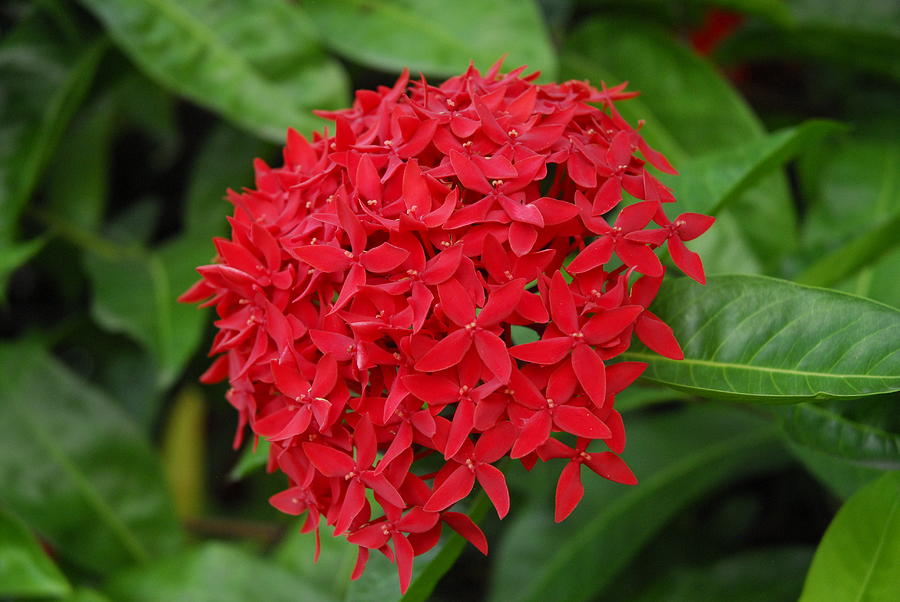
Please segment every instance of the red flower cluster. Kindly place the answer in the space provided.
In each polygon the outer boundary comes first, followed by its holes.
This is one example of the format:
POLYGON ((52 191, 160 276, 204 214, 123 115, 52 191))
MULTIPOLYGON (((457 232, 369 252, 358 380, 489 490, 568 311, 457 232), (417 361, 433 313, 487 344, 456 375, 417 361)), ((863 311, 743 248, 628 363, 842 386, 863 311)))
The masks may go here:
POLYGON ((203 278, 181 298, 216 306, 218 331, 211 354, 221 354, 201 380, 230 382, 229 400, 241 414, 236 446, 246 425, 272 443, 268 468, 286 473, 291 487, 271 498, 272 505, 291 515, 307 514, 304 530, 317 530, 322 519, 360 548, 354 578, 362 573, 370 550, 380 551, 398 565, 402 591, 410 582, 413 558, 436 545, 444 522, 486 553, 488 543, 470 518, 449 509, 478 485, 485 490, 501 519, 510 510, 505 475, 494 465, 506 455, 531 467, 537 460, 568 459, 558 484, 556 520, 565 518, 581 499, 580 465, 608 479, 632 485, 637 480, 618 455, 626 444, 622 420, 614 407, 615 396, 642 374, 644 363, 610 361, 628 348, 633 335, 666 357, 683 357, 671 330, 648 310, 665 271, 654 250, 666 242, 673 261, 689 276, 703 282, 701 259, 683 245, 710 227, 713 218, 687 213, 670 222, 662 206, 675 198, 646 168, 645 161, 670 174, 675 170, 616 112, 613 102, 633 96, 621 86, 600 91, 583 82, 537 85, 519 69, 501 75, 498 64, 483 76, 473 68, 435 88, 404 73, 392 88, 358 92, 352 109, 323 114, 336 122, 335 136, 316 135, 312 142, 289 130, 282 168, 256 163, 256 190, 228 194, 235 207, 230 240, 217 239, 218 262, 198 269, 203 278), (601 439, 610 451, 588 452, 589 442, 601 439), (515 345, 521 327, 536 340, 515 345), (640 201, 621 208, 623 189, 640 201), (572 434, 573 449, 551 434, 572 434), (619 211, 612 225, 602 216, 619 211))

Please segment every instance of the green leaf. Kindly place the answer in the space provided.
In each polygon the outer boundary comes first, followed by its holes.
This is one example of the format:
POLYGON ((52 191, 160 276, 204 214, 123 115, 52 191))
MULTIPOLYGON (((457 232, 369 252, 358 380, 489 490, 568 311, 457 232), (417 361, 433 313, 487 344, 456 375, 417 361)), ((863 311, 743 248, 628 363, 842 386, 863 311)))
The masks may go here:
POLYGON ((282 142, 288 126, 310 133, 325 124, 310 113, 312 109, 337 108, 347 103, 347 78, 340 64, 326 56, 317 45, 315 27, 296 6, 279 0, 81 0, 102 22, 113 39, 147 75, 169 89, 221 114, 244 129, 276 142, 282 142))
POLYGON ((265 467, 268 461, 270 445, 269 441, 263 438, 259 438, 255 444, 253 440, 249 441, 236 464, 229 474, 229 479, 233 481, 241 480, 250 474, 265 467))
POLYGON ((219 543, 207 543, 200 546, 114 576, 105 589, 111 599, 121 602, 151 602, 183 600, 194 602, 246 602, 250 600, 264 600, 268 602, 334 602, 334 598, 316 589, 299 576, 236 546, 219 543))
POLYGON ((0 363, 4 368, 4 377, 0 382, 0 503, 6 504, 46 537, 63 556, 76 565, 102 572, 169 551, 180 542, 181 533, 176 523, 160 470, 148 443, 118 407, 32 343, 7 344, 0 346, 0 363))
POLYGON ((846 278, 869 266, 900 243, 897 233, 900 228, 900 212, 892 218, 878 226, 873 227, 869 231, 827 255, 803 271, 795 280, 800 283, 816 286, 829 286, 846 278))
POLYGON ((104 596, 99 592, 95 590, 86 588, 78 588, 74 593, 74 594, 66 598, 64 602, 113 602, 104 596))
POLYGON ((471 60, 479 69, 485 69, 507 54, 506 66, 511 69, 526 63, 531 69, 539 69, 550 79, 555 78, 556 60, 539 10, 534 1, 501 0, 485 3, 478 0, 458 0, 450 3, 440 0, 335 0, 330 2, 311 2, 304 6, 319 27, 327 43, 338 52, 359 63, 384 70, 395 71, 408 67, 414 74, 419 71, 436 76, 452 76, 463 72, 471 60))
MULTIPOLYGON (((783 426, 786 434, 795 443, 825 454, 845 459, 859 465, 879 470, 900 470, 900 434, 891 432, 841 414, 838 409, 816 404, 799 404, 786 409, 783 426)), ((886 400, 893 408, 897 400, 886 400)))
POLYGON ((742 192, 756 184, 762 176, 778 168, 805 149, 820 142, 826 136, 842 128, 832 121, 810 120, 801 125, 776 132, 727 149, 700 155, 685 162, 681 167, 679 176, 665 176, 664 181, 672 187, 686 210, 715 215, 722 211, 724 207, 739 197, 742 192))
POLYGON ((200 342, 208 314, 194 306, 177 303, 176 298, 197 280, 196 267, 210 262, 215 253, 210 237, 224 232, 227 204, 223 199, 227 186, 238 187, 250 181, 253 157, 266 152, 269 147, 254 141, 239 143, 243 136, 230 128, 222 127, 214 133, 200 154, 190 187, 187 202, 186 231, 179 237, 153 250, 136 247, 95 248, 83 259, 94 288, 91 311, 97 322, 107 330, 125 333, 149 349, 158 365, 158 387, 165 388, 173 382, 200 342))
MULTIPOLYGON (((498 602, 508 600, 533 601, 573 601, 594 599, 665 524, 682 509, 716 488, 750 475, 771 469, 784 460, 784 453, 778 448, 775 428, 746 413, 731 408, 705 406, 628 421, 629 444, 623 456, 639 479, 639 485, 632 487, 617 485, 585 472, 583 480, 586 492, 577 510, 562 523, 554 525, 552 503, 538 503, 514 513, 494 559, 489 600, 498 602)), ((549 467, 535 467, 535 471, 551 471, 554 482, 562 463, 554 463, 549 467)))
POLYGON ((900 471, 886 474, 868 485, 850 498, 838 512, 825 534, 817 550, 800 598, 801 602, 816 602, 821 600, 852 601, 856 602, 894 600, 900 598, 900 581, 897 577, 897 568, 900 564, 900 471))
POLYGON ((731 602, 795 602, 802 588, 803 576, 812 558, 812 550, 804 547, 754 549, 730 556, 703 567, 683 568, 664 574, 631 602, 696 602, 700 591, 704 600, 727 600, 731 602))
POLYGON ((900 213, 900 188, 897 174, 900 169, 900 144, 866 139, 849 139, 799 162, 800 178, 810 202, 810 208, 803 226, 801 261, 806 260, 806 271, 799 277, 808 280, 831 280, 835 277, 850 276, 838 285, 841 289, 900 307, 900 279, 895 277, 900 261, 900 250, 888 250, 896 244, 897 236, 891 237, 892 224, 900 213), (885 256, 875 262, 872 256, 887 252, 885 256), (852 264, 857 264, 858 269, 851 273, 852 264))
POLYGON ((672 401, 687 399, 689 396, 685 393, 678 391, 674 391, 666 387, 653 386, 645 383, 638 382, 633 384, 615 396, 615 409, 621 412, 634 411, 646 407, 672 401))
POLYGON ((67 595, 71 590, 70 584, 44 551, 23 522, 0 507, 0 597, 50 597, 57 598, 67 595))
MULTIPOLYGON (((316 543, 313 532, 303 533, 298 531, 305 518, 301 518, 293 532, 286 536, 273 555, 273 560, 287 571, 318 591, 329 594, 333 600, 343 600, 347 590, 351 584, 350 577, 356 562, 358 548, 347 541, 344 536, 334 537, 324 533, 320 541, 320 553, 318 562, 313 562, 316 543)), ((394 575, 396 582, 396 569, 394 575)))
POLYGON ((788 448, 791 452, 815 478, 831 491, 837 498, 844 499, 851 497, 854 493, 867 484, 882 475, 884 471, 866 466, 847 459, 794 443, 790 438, 784 437, 788 448))
MULTIPOLYGON (((642 119, 647 121, 641 133, 650 144, 666 154, 679 170, 693 157, 733 148, 765 137, 765 130, 741 96, 716 72, 712 65, 662 29, 641 21, 605 15, 585 21, 567 38, 562 53, 562 73, 565 78, 588 79, 596 84, 603 80, 610 84, 630 81, 629 88, 640 91, 640 97, 617 104, 622 114, 633 124, 642 119)), ((722 237, 722 222, 733 222, 730 226, 731 234, 717 246, 724 248, 735 244, 748 245, 764 268, 771 269, 794 247, 796 238, 795 213, 783 174, 776 173, 761 179, 741 195, 720 218, 720 224, 698 241, 710 246, 722 237)), ((727 264, 720 263, 716 253, 704 257, 711 272, 723 270, 727 264)), ((744 264, 739 269, 753 268, 744 264)))
POLYGON ((0 297, 5 290, 7 279, 14 269, 32 257, 42 244, 34 241, 17 245, 18 219, 34 189, 45 166, 66 126, 86 93, 106 46, 103 40, 84 48, 74 48, 61 43, 59 34, 40 19, 34 18, 23 22, 0 43, 0 87, 3 91, 3 100, 0 104, 0 185, 0 297))
POLYGON ((900 348, 895 344, 900 333, 900 311, 859 297, 761 276, 722 275, 709 278, 706 287, 684 278, 666 283, 652 307, 654 312, 672 327, 684 350, 685 360, 675 361, 648 351, 628 351, 623 357, 650 363, 644 376, 650 380, 702 396, 765 403, 787 403, 814 399, 851 398, 900 390, 900 348))

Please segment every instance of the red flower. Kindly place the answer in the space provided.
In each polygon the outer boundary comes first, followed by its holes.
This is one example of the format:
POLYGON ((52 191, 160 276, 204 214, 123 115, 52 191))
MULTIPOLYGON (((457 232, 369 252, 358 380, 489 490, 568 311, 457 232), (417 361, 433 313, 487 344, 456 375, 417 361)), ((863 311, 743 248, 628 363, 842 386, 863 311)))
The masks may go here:
POLYGON ((648 310, 666 272, 654 250, 666 243, 673 262, 692 279, 704 281, 701 259, 684 245, 710 227, 712 218, 687 213, 670 222, 661 207, 675 198, 646 168, 676 172, 619 114, 614 103, 634 96, 621 86, 599 91, 582 82, 538 85, 520 69, 501 75, 499 63, 482 76, 474 67, 436 87, 403 74, 393 87, 358 92, 352 109, 320 114, 335 121, 334 136, 316 134, 311 142, 290 129, 281 168, 256 162, 256 188, 227 196, 234 205, 230 239, 216 239, 217 263, 197 269, 203 278, 181 300, 215 306, 219 318, 212 353, 220 355, 201 380, 229 380, 228 400, 239 412, 238 446, 245 428, 270 441, 269 469, 285 473, 289 486, 269 501, 287 514, 308 514, 302 530, 318 532, 322 519, 360 549, 353 578, 360 576, 373 549, 397 564, 402 591, 409 586, 414 558, 435 546, 445 523, 487 553, 485 536, 469 518, 449 508, 480 485, 502 519, 511 507, 504 475, 495 465, 506 456, 528 465, 567 458, 557 492, 557 521, 569 514, 581 498, 580 464, 615 482, 636 482, 619 456, 625 445, 625 429, 614 398, 640 375, 646 365, 616 359, 637 338, 667 357, 682 357, 672 330, 648 310), (531 329, 537 341, 515 345, 513 326, 531 329), (420 459, 437 453, 438 471, 421 476, 420 459), (557 440, 556 433, 578 437, 574 450, 557 440), (620 208, 624 190, 640 201, 620 208), (594 440, 612 451, 587 451, 594 440))

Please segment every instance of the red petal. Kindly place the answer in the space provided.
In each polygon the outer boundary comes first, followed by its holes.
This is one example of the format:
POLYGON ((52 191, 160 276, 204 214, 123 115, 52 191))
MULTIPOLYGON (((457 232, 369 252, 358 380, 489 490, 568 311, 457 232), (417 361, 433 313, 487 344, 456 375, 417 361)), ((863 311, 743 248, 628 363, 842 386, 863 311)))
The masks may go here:
POLYGON ((582 329, 586 341, 592 344, 601 344, 614 338, 631 325, 645 309, 639 305, 625 305, 597 314, 588 321, 582 329))
POLYGON ((376 475, 381 474, 389 465, 393 460, 397 458, 400 454, 411 446, 413 439, 412 427, 408 423, 404 422, 400 426, 397 433, 391 440, 390 445, 381 459, 375 472, 376 475))
POLYGON ((647 364, 643 362, 635 362, 625 361, 606 366, 607 390, 607 395, 615 395, 626 389, 629 386, 642 374, 647 367, 647 364))
POLYGON ((622 200, 622 187, 618 178, 614 177, 610 177, 599 187, 594 197, 592 204, 591 212, 593 216, 600 216, 610 211, 618 205, 622 200))
POLYGON ((414 551, 412 546, 408 540, 400 533, 393 533, 392 540, 394 545, 397 567, 398 567, 400 591, 403 595, 409 587, 411 581, 413 566, 414 551))
POLYGON ((616 253, 625 264, 636 269, 639 273, 654 277, 659 277, 663 275, 663 267, 659 259, 649 247, 643 244, 627 240, 621 240, 616 246, 616 253))
POLYGON ((530 453, 546 442, 550 435, 552 424, 551 418, 547 412, 542 411, 537 413, 525 424, 516 441, 509 456, 514 459, 520 458, 530 453))
POLYGON ((387 543, 390 538, 390 534, 384 532, 384 523, 376 523, 357 530, 347 535, 347 539, 350 543, 372 549, 378 549, 387 543))
POLYGON ((581 482, 580 475, 580 463, 570 462, 562 470, 557 485, 555 499, 555 522, 561 522, 570 515, 584 495, 584 488, 581 482))
POLYGON ((361 261, 365 268, 370 271, 376 273, 383 273, 391 271, 395 269, 407 259, 409 255, 408 251, 395 246, 389 243, 385 243, 365 252, 361 257, 361 261))
POLYGON ((624 484, 631 485, 637 484, 637 480, 632 472, 621 458, 612 452, 605 452, 598 454, 590 454, 590 460, 584 462, 589 468, 599 475, 610 480, 624 484))
POLYGON ((659 208, 659 203, 655 201, 645 201, 632 204, 623 208, 616 220, 615 225, 620 228, 625 232, 629 232, 642 229, 649 223, 659 208))
POLYGON ((475 445, 475 457, 480 462, 489 464, 495 462, 505 455, 510 449, 516 438, 516 430, 510 422, 503 422, 482 434, 475 445))
POLYGON ((586 344, 575 346, 572 353, 572 365, 579 382, 594 404, 598 407, 602 407, 606 394, 606 387, 605 366, 597 353, 586 344))
POLYGON ((495 467, 489 464, 479 464, 476 468, 476 476, 479 483, 486 493, 494 506, 499 518, 503 519, 508 513, 510 505, 509 494, 503 473, 495 467))
POLYGON ((473 162, 467 156, 454 150, 450 150, 450 160, 457 177, 465 188, 484 194, 489 194, 492 190, 485 177, 473 162))
POLYGON ((688 249, 680 239, 673 237, 668 240, 668 249, 674 263, 688 276, 701 284, 706 284, 705 276, 701 258, 698 254, 688 249))
POLYGON ((356 464, 352 458, 346 454, 333 448, 320 444, 308 442, 302 446, 305 453, 309 459, 319 472, 328 477, 342 477, 355 470, 356 464))
POLYGON ((471 492, 475 482, 475 475, 468 467, 460 465, 433 493, 422 509, 428 512, 437 512, 446 509, 465 497, 471 492))
POLYGON ((351 258, 347 256, 345 250, 340 248, 328 245, 310 245, 294 248, 292 251, 293 255, 302 261, 323 272, 336 272, 346 270, 352 262, 351 258))
POLYGON ((578 316, 574 300, 568 285, 560 272, 556 271, 550 283, 549 298, 550 311, 553 321, 564 334, 572 334, 579 330, 578 316))
POLYGON ((468 399, 462 399, 456 406, 451 425, 446 445, 443 451, 444 458, 448 459, 456 454, 468 438, 472 431, 474 423, 474 413, 475 407, 473 402, 468 399))
POLYGON ((457 400, 460 388, 458 384, 444 377, 436 375, 415 374, 411 374, 402 377, 403 383, 412 394, 432 405, 443 405, 457 400))
POLYGON ((533 363, 542 364, 555 364, 566 356, 572 347, 572 340, 568 337, 557 337, 518 345, 509 349, 509 355, 517 359, 533 363))
POLYGON ((492 291, 489 296, 487 302, 477 318, 477 324, 482 327, 488 327, 497 324, 508 317, 515 309, 522 296, 526 282, 522 277, 508 282, 492 291))
POLYGON ((467 515, 456 512, 443 512, 442 518, 452 529, 458 533, 485 555, 488 555, 488 544, 486 538, 481 530, 467 515))
POLYGON ((459 281, 455 279, 451 279, 438 285, 438 291, 441 303, 441 307, 446 315, 455 323, 460 326, 468 325, 476 320, 476 316, 475 307, 470 295, 459 281))
POLYGON ((315 345, 322 353, 333 355, 335 360, 340 361, 347 361, 352 357, 350 348, 355 346, 355 340, 347 336, 334 332, 323 330, 310 330, 309 335, 315 345))
POLYGON ((553 422, 561 429, 577 436, 592 439, 605 439, 611 437, 611 430, 585 407, 563 405, 554 409, 553 422))
POLYGON ((682 221, 685 223, 678 229, 678 237, 683 241, 687 241, 692 240, 698 237, 708 230, 713 224, 716 218, 706 215, 695 213, 685 213, 678 216, 676 221, 682 221))
POLYGON ((611 258, 614 245, 612 238, 605 236, 600 236, 581 251, 572 262, 565 266, 566 271, 572 274, 577 274, 591 270, 606 264, 611 258))
POLYGON ((344 497, 335 526, 334 534, 337 535, 345 532, 366 504, 365 489, 364 485, 357 479, 351 480, 344 497))
POLYGON ((431 372, 442 370, 459 364, 465 354, 472 344, 472 338, 467 330, 460 329, 451 333, 441 340, 416 362, 415 369, 420 371, 431 372))
POLYGON ((645 312, 636 322, 635 332, 640 340, 651 349, 664 356, 678 361, 684 358, 684 354, 677 341, 671 328, 666 324, 648 312, 645 312))

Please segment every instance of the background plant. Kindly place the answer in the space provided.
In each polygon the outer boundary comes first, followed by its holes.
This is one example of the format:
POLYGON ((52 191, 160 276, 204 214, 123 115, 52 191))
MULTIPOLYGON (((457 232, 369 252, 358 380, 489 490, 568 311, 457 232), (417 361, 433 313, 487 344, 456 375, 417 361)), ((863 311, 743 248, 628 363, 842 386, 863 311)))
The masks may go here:
POLYGON ((727 599, 821 599, 823 590, 850 599, 895 599, 900 516, 900 434, 895 392, 900 386, 900 277, 897 114, 900 18, 895 2, 841 3, 815 0, 718 2, 415 2, 365 0, 335 2, 115 0, 6 2, 0 12, 0 277, 5 295, 0 352, 0 595, 83 600, 381 600, 398 597, 394 568, 372 562, 363 581, 347 584, 355 550, 325 537, 321 564, 312 565, 312 542, 264 502, 284 484, 261 471, 264 454, 231 452, 232 413, 220 390, 200 391, 194 384, 207 363, 208 315, 174 302, 211 256, 210 238, 225 230, 223 190, 249 184, 254 156, 274 163, 287 126, 308 132, 323 125, 309 110, 348 106, 350 89, 390 83, 405 65, 436 80, 462 70, 471 58, 483 68, 502 54, 543 71, 543 81, 573 78, 630 83, 642 96, 621 104, 622 112, 682 173, 669 181, 685 210, 715 214, 719 222, 696 245, 711 276, 705 289, 682 280, 666 284, 653 310, 675 328, 687 360, 647 359, 637 347, 625 355, 652 363, 643 385, 617 403, 630 425, 625 458, 642 483, 629 489, 587 480, 585 498, 565 524, 553 525, 554 472, 507 471, 515 508, 501 529, 490 515, 481 522, 495 544, 488 566, 450 540, 418 563, 408 599, 454 599, 463 595, 494 599, 696 599, 698 590, 727 599))

